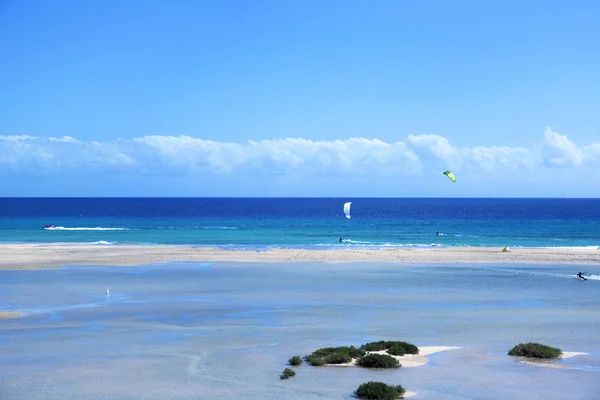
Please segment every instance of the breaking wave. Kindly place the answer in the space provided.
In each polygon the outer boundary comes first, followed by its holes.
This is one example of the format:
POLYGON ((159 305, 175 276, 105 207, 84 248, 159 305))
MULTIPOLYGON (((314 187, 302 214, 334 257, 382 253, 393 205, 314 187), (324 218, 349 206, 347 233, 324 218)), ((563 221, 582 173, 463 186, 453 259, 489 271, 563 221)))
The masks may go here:
POLYGON ((120 231, 129 230, 129 228, 118 228, 96 227, 71 227, 56 226, 52 227, 44 227, 45 230, 68 231, 120 231))

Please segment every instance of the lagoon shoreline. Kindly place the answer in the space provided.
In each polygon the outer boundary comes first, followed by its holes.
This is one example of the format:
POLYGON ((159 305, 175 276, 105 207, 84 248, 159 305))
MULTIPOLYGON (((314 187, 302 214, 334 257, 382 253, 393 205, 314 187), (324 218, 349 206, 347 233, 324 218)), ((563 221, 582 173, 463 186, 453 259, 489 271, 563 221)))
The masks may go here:
POLYGON ((309 262, 342 263, 425 263, 446 264, 451 263, 560 264, 600 265, 600 250, 587 248, 513 248, 506 252, 499 247, 390 248, 369 249, 365 248, 315 249, 271 248, 263 251, 223 249, 215 247, 172 245, 93 245, 85 243, 39 243, 37 244, 0 244, 0 270, 18 270, 47 269, 65 266, 90 265, 101 266, 128 266, 175 262, 241 262, 280 263, 309 262))

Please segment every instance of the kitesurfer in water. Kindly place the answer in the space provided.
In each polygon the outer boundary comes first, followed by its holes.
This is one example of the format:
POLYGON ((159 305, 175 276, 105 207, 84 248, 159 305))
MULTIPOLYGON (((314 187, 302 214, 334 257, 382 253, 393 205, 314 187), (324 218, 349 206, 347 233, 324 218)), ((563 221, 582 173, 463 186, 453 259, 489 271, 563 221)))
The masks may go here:
POLYGON ((578 279, 579 278, 585 280, 587 280, 587 278, 585 278, 582 274, 584 273, 580 272, 577 274, 578 279))
POLYGON ((341 238, 340 236, 339 242, 343 242, 342 236, 341 238))

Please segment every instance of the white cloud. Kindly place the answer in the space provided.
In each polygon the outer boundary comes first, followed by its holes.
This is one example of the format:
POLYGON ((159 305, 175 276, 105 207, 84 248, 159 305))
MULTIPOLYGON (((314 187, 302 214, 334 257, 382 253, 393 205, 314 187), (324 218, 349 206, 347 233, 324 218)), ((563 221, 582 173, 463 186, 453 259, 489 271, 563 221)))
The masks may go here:
POLYGON ((454 170, 458 172, 465 171, 479 171, 492 172, 500 167, 514 169, 532 168, 535 164, 536 155, 533 150, 522 148, 500 147, 496 146, 490 147, 459 148, 451 145, 448 139, 437 135, 409 135, 406 141, 414 148, 420 159, 426 165, 433 165, 438 168, 442 168, 446 167, 454 170))
POLYGON ((387 143, 377 139, 357 138, 329 141, 315 141, 299 138, 274 139, 242 143, 220 142, 187 136, 150 136, 101 142, 97 141, 85 142, 72 137, 44 138, 25 135, 0 136, 0 172, 18 174, 54 173, 66 171, 80 173, 90 172, 173 173, 198 174, 204 173, 227 174, 242 172, 261 172, 271 174, 304 174, 309 176, 326 175, 413 174, 423 170, 450 169, 458 173, 491 173, 507 169, 516 170, 543 168, 574 168, 600 164, 600 144, 594 143, 580 147, 564 136, 547 128, 540 145, 529 148, 500 146, 463 148, 452 145, 448 139, 437 135, 410 135, 404 140, 393 143, 387 143))
POLYGON ((552 167, 572 167, 581 165, 584 158, 584 152, 580 149, 565 136, 551 130, 548 126, 545 130, 543 160, 546 165, 552 167))

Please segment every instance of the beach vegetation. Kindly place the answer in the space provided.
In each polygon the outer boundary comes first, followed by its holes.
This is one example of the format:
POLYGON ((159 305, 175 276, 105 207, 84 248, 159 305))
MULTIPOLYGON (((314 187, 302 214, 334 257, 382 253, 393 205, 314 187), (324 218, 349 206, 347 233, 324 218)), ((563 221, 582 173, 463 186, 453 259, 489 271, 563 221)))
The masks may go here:
POLYGON ((359 349, 372 352, 385 350, 389 354, 397 356, 403 356, 406 354, 412 354, 414 355, 419 354, 419 350, 417 346, 406 342, 398 341, 380 341, 376 342, 371 342, 361 346, 359 349))
POLYGON ((384 382, 369 381, 369 382, 361 384, 354 393, 359 399, 382 400, 391 400, 402 399, 405 392, 405 389, 400 385, 394 386, 383 383, 384 382))
POLYGON ((289 364, 293 366, 299 366, 301 365, 303 361, 302 361, 301 357, 297 356, 292 356, 288 361, 289 364))
POLYGON ((389 355, 385 354, 368 354, 364 356, 357 359, 357 365, 367 368, 397 368, 401 367, 400 362, 395 358, 389 355))
POLYGON ((285 368, 280 376, 280 379, 288 379, 296 375, 296 372, 293 370, 289 368, 285 368))
POLYGON ((304 358, 311 366, 321 366, 327 364, 342 364, 351 362, 353 358, 357 358, 366 355, 365 351, 358 349, 353 346, 344 346, 340 347, 328 347, 319 349, 304 358))
POLYGON ((520 356, 534 358, 549 359, 561 357, 562 353, 560 349, 537 343, 533 343, 521 343, 515 346, 510 350, 509 349, 508 355, 515 356, 520 356))

